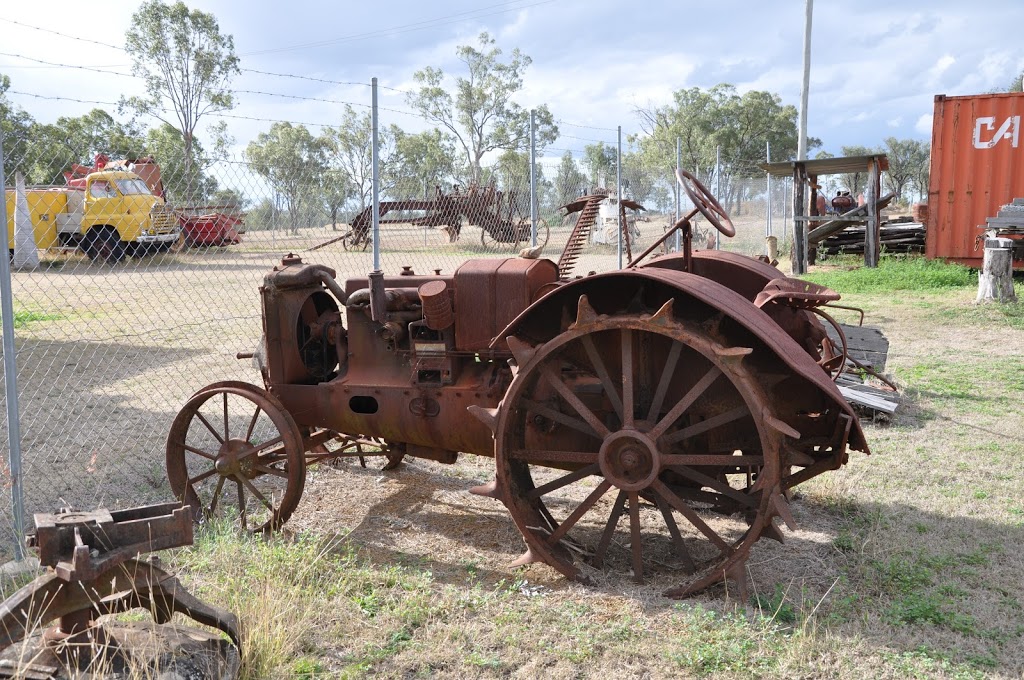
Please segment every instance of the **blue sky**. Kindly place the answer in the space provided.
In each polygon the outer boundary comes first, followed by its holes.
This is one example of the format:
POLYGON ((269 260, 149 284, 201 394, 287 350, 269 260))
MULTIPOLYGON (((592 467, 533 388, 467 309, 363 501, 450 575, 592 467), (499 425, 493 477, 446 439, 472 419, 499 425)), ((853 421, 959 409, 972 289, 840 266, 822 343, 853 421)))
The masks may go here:
MULTIPOLYGON (((489 31, 507 53, 516 46, 534 59, 518 101, 525 107, 546 103, 563 125, 551 156, 597 140, 614 143, 618 124, 625 134, 640 132, 636 108, 668 104, 673 90, 731 82, 740 90, 761 89, 778 93, 786 103, 799 104, 805 1, 631 2, 604 0, 488 0, 429 3, 394 0, 332 3, 298 0, 288 2, 192 0, 189 4, 215 14, 223 31, 233 34, 244 71, 235 84, 237 89, 271 94, 239 94, 236 116, 328 124, 337 122, 339 105, 314 98, 369 104, 369 88, 263 75, 252 71, 283 73, 335 81, 366 83, 375 75, 383 86, 405 91, 414 87, 413 72, 427 64, 456 71, 455 46, 472 42, 481 31, 489 31)), ((934 94, 965 95, 1004 89, 1015 74, 1024 70, 1024 48, 1018 34, 1024 23, 1024 3, 1006 0, 861 3, 818 0, 815 4, 808 133, 822 139, 826 149, 838 153, 840 145, 878 145, 887 136, 929 138, 934 94)), ((48 2, 43 13, 35 3, 6 3, 0 15, 0 71, 11 77, 14 91, 84 100, 111 101, 140 91, 140 81, 112 74, 48 66, 25 58, 128 73, 128 57, 117 49, 37 31, 34 26, 114 46, 122 45, 137 2, 106 1, 102 3, 48 2)), ((42 122, 87 112, 93 105, 12 94, 10 98, 42 122)), ((382 120, 415 132, 425 123, 410 114, 400 91, 381 89, 382 120)), ((270 121, 235 119, 227 121, 240 146, 270 126, 270 121)))

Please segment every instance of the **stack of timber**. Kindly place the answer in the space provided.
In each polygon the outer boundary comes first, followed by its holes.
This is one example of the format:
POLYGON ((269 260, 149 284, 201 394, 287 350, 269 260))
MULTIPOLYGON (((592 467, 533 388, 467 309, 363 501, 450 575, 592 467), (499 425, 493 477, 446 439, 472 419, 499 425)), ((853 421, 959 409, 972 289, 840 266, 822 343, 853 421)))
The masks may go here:
POLYGON ((1024 198, 1015 198, 1012 203, 1002 206, 996 217, 987 217, 985 229, 992 230, 1000 234, 1020 234, 1024 233, 1024 198))
MULTIPOLYGON (((882 250, 891 253, 923 253, 925 248, 925 228, 923 224, 911 221, 911 217, 903 217, 883 223, 879 230, 882 250)), ((860 254, 864 253, 865 226, 852 226, 825 239, 819 246, 819 257, 839 254, 860 254)))
MULTIPOLYGON (((889 344, 881 330, 875 327, 840 324, 847 339, 848 359, 843 372, 835 382, 846 400, 858 410, 872 414, 880 413, 890 415, 894 413, 899 404, 899 393, 884 387, 877 387, 867 382, 882 383, 861 367, 867 367, 879 375, 884 374, 889 344)), ((826 324, 826 328, 834 344, 841 347, 838 335, 832 327, 826 324)))

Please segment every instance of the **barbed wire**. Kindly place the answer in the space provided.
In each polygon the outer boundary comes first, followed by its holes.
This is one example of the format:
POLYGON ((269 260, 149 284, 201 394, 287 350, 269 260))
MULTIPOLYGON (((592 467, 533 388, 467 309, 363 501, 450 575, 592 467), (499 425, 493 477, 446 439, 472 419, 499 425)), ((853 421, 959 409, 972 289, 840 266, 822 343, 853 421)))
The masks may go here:
POLYGON ((82 70, 133 78, 145 79, 140 76, 132 74, 109 70, 97 67, 50 62, 20 54, 0 52, 0 56, 11 57, 30 61, 50 67, 55 67, 82 70))

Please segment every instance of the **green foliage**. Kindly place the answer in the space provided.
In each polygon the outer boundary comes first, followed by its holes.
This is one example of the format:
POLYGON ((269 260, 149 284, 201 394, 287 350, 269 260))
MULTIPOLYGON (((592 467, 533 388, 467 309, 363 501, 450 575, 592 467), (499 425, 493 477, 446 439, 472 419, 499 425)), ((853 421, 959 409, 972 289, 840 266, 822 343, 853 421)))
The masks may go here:
MULTIPOLYGON (((318 143, 322 151, 322 164, 330 170, 324 183, 334 187, 327 195, 327 201, 333 209, 336 202, 331 199, 344 198, 341 202, 354 194, 359 202, 359 210, 368 206, 372 189, 372 119, 368 110, 358 115, 352 106, 345 104, 341 124, 337 127, 324 129, 318 143)), ((390 136, 386 130, 380 130, 378 136, 379 154, 383 160, 390 145, 390 136)), ((382 166, 388 166, 389 162, 382 160, 382 166)))
POLYGON ((29 114, 9 101, 6 94, 10 87, 10 78, 0 72, 0 133, 3 137, 4 155, 3 159, 5 176, 8 182, 13 184, 15 172, 23 161, 28 147, 34 122, 29 114))
MULTIPOLYGON (((142 114, 148 114, 180 131, 183 142, 185 168, 183 174, 186 180, 192 180, 193 145, 196 127, 204 115, 230 109, 235 105, 229 84, 239 69, 232 36, 221 32, 214 14, 189 9, 181 0, 169 5, 160 0, 147 0, 136 11, 126 35, 125 51, 133 59, 132 72, 144 79, 147 95, 124 100, 124 104, 142 114), (165 114, 168 104, 172 115, 165 114)), ((188 182, 184 188, 185 203, 192 202, 194 187, 188 182)))
MULTIPOLYGON (((680 141, 681 165, 695 174, 705 183, 711 178, 716 156, 716 148, 720 149, 724 196, 718 196, 723 205, 739 207, 748 189, 747 183, 731 181, 760 174, 757 164, 764 158, 766 141, 770 143, 772 157, 777 158, 792 158, 797 150, 797 109, 792 105, 784 105, 777 94, 763 91, 750 91, 740 95, 732 84, 723 83, 706 90, 697 87, 677 90, 672 105, 638 110, 644 134, 636 139, 650 167, 669 171, 676 166, 676 141, 680 141)), ((809 148, 820 146, 820 140, 810 139, 809 148)))
POLYGON ((97 108, 82 116, 76 117, 61 117, 53 124, 33 124, 31 132, 31 141, 26 152, 27 178, 30 183, 43 184, 64 184, 63 172, 69 170, 74 162, 92 166, 95 154, 104 153, 112 159, 133 159, 143 155, 145 144, 140 126, 134 121, 122 124, 104 110, 97 108))
POLYGON ((598 187, 602 185, 602 179, 605 188, 613 182, 616 176, 617 153, 615 148, 602 142, 585 145, 584 152, 583 165, 589 174, 590 187, 598 187))
POLYGON ((930 167, 930 144, 926 141, 911 139, 900 139, 890 137, 885 139, 885 152, 888 158, 889 168, 884 174, 886 185, 890 192, 895 194, 897 200, 904 200, 906 189, 913 188, 919 200, 927 196, 930 167))
POLYGON ((560 206, 570 203, 580 195, 580 190, 586 190, 587 178, 580 170, 576 162, 573 158, 571 152, 567 151, 563 155, 557 170, 554 182, 555 198, 556 204, 560 206))
POLYGON ((213 163, 213 158, 207 155, 203 147, 198 140, 194 140, 190 149, 187 150, 180 130, 169 124, 164 123, 148 131, 145 140, 145 150, 148 155, 152 155, 161 168, 161 177, 165 190, 167 200, 172 203, 186 203, 190 201, 204 201, 217 189, 216 180, 204 173, 204 169, 213 163))
POLYGON ((778 635, 775 629, 770 627, 760 631, 751 629, 753 625, 740 613, 720 615, 700 607, 685 610, 684 618, 685 632, 683 644, 670 650, 667 657, 681 667, 700 676, 715 676, 728 673, 736 673, 760 675, 767 673, 774 667, 776 661, 766 650, 778 635), (763 635, 768 644, 761 644, 760 639, 763 635))
POLYGON ((434 129, 415 134, 406 133, 396 126, 392 126, 389 133, 394 142, 394 149, 388 162, 383 169, 384 179, 388 194, 397 199, 417 197, 429 198, 438 186, 443 188, 453 182, 456 174, 455 149, 451 136, 434 129))
POLYGON ((817 271, 806 274, 803 278, 828 287, 841 293, 881 293, 895 291, 923 291, 961 288, 976 285, 976 280, 970 269, 959 264, 927 259, 919 256, 882 256, 876 268, 861 267, 839 270, 834 269, 817 271))
POLYGON ((308 204, 319 192, 321 185, 321 177, 324 173, 324 143, 322 138, 315 138, 304 125, 293 125, 287 122, 278 122, 273 124, 268 132, 259 134, 257 138, 247 146, 245 154, 255 172, 265 179, 278 194, 283 198, 293 232, 297 232, 300 218, 308 204))
MULTIPOLYGON (((440 125, 453 135, 465 156, 469 172, 468 180, 480 182, 482 174, 481 159, 490 151, 516 151, 529 148, 530 113, 511 99, 523 86, 523 74, 533 61, 515 48, 506 62, 501 60, 502 52, 488 32, 479 34, 477 46, 467 45, 459 46, 456 51, 459 59, 466 67, 466 75, 454 77, 454 82, 440 69, 428 66, 413 75, 420 86, 419 90, 407 96, 407 103, 428 119, 440 125)), ((557 138, 558 130, 553 117, 545 104, 535 108, 536 140, 538 151, 557 138)))

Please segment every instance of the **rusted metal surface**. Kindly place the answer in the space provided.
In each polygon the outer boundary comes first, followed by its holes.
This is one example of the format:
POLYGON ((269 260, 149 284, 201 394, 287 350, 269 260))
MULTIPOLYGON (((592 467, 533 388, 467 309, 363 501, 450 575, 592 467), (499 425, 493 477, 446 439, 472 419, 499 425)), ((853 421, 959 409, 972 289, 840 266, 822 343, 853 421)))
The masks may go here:
MULTIPOLYGON (((930 258, 952 259, 975 267, 981 266, 982 254, 976 247, 976 239, 982 232, 978 227, 985 225, 987 218, 997 215, 1000 207, 1024 196, 1024 131, 1020 126, 1024 113, 1024 93, 1004 93, 957 97, 935 96, 934 108, 925 254, 930 258)), ((1021 267, 1024 263, 1017 259, 1014 266, 1021 267)))
POLYGON ((412 273, 336 282, 330 270, 290 257, 266 277, 262 288, 265 346, 258 353, 267 389, 222 382, 196 393, 176 420, 167 448, 171 486, 205 518, 238 492, 238 508, 246 515, 245 492, 262 513, 248 528, 273 529, 287 518, 301 494, 303 466, 337 457, 383 455, 392 467, 405 455, 452 463, 460 452, 496 457, 496 480, 472 491, 504 502, 529 548, 518 564, 541 560, 569 577, 586 580, 594 568, 630 570, 637 581, 671 563, 686 573, 666 594, 682 597, 728 577, 743 583, 743 565, 758 537, 782 538, 774 519, 793 524, 784 490, 847 462, 848 448, 868 452, 858 420, 830 378, 838 353, 818 319, 821 306, 839 298, 833 291, 784 277, 768 263, 721 251, 691 251, 689 220, 698 210, 710 212, 727 233, 732 223, 705 189, 693 188, 702 203, 679 223, 686 247, 682 255, 658 258, 644 266, 565 281, 554 262, 534 259, 468 260, 451 276, 412 273), (229 398, 244 397, 249 409, 274 417, 270 439, 229 434, 229 398), (279 486, 261 495, 252 489, 266 477, 279 486), (225 411, 198 416, 223 399, 225 411), (195 435, 206 437, 208 444, 190 443, 195 435))
POLYGON ((231 613, 202 602, 190 595, 178 580, 160 568, 155 558, 147 561, 139 557, 142 553, 192 544, 192 514, 176 502, 117 511, 68 512, 35 515, 36 533, 29 537, 29 545, 38 552, 40 563, 48 570, 0 604, 0 649, 6 648, 52 622, 59 622, 42 635, 51 653, 84 671, 95 657, 124 653, 97 620, 99 616, 141 608, 150 610, 157 623, 167 623, 176 612, 227 633, 236 646, 240 645, 238 619, 231 613))

